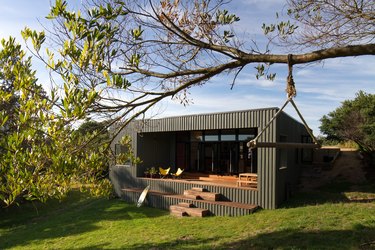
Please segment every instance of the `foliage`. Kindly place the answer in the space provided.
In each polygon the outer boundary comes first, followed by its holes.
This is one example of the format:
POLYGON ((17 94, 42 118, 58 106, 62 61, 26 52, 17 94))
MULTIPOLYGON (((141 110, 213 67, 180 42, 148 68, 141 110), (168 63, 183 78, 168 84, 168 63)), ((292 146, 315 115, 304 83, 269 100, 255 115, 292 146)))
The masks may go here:
POLYGON ((330 139, 323 135, 320 135, 317 139, 322 146, 332 146, 340 148, 348 148, 353 149, 360 150, 358 146, 355 142, 351 141, 341 141, 330 139))
POLYGON ((371 43, 375 34, 374 23, 375 7, 371 1, 355 0, 351 1, 341 0, 322 0, 318 1, 304 0, 287 0, 286 13, 283 13, 290 19, 286 20, 282 20, 282 15, 275 14, 279 22, 274 24, 263 24, 262 28, 264 32, 272 42, 289 48, 303 50, 314 47, 323 49, 333 47, 339 47, 358 44, 371 43))
POLYGON ((150 167, 152 168, 148 168, 144 171, 145 177, 151 177, 151 178, 158 174, 159 172, 156 167, 150 167))
POLYGON ((140 158, 136 157, 133 150, 131 138, 129 135, 126 135, 122 137, 119 142, 121 146, 122 150, 121 151, 117 156, 116 154, 116 164, 131 164, 135 165, 141 163, 141 162, 140 158))
POLYGON ((85 133, 85 126, 75 133, 71 125, 86 116, 87 108, 92 102, 95 95, 85 90, 79 90, 72 86, 65 85, 64 94, 58 98, 55 89, 47 96, 42 87, 37 84, 35 73, 31 68, 31 60, 16 42, 14 38, 7 40, 2 40, 0 54, 0 76, 1 82, 0 105, 8 107, 0 112, 0 200, 0 204, 6 206, 26 200, 36 200, 45 201, 50 198, 63 198, 73 185, 80 184, 83 189, 90 190, 93 194, 110 193, 110 186, 109 179, 103 178, 108 168, 108 160, 111 155, 108 138, 94 145, 90 143, 97 133, 85 133))
POLYGON ((375 21, 373 17, 375 16, 375 7, 373 1, 355 0, 350 1, 342 0, 322 0, 318 1, 302 0, 288 0, 288 9, 287 13, 289 17, 301 24, 303 29, 299 29, 289 41, 297 45, 302 46, 323 48, 332 47, 336 47, 348 45, 353 45, 361 43, 371 43, 375 34, 375 21))
POLYGON ((112 249, 232 249, 349 249, 371 248, 375 237, 374 224, 374 215, 375 203, 364 203, 333 201, 326 198, 336 198, 341 192, 301 193, 283 208, 272 210, 261 210, 250 215, 238 217, 177 218, 171 217, 167 211, 145 207, 138 208, 134 205, 118 200, 111 200, 100 198, 90 198, 79 196, 74 193, 61 203, 52 200, 46 204, 36 204, 38 215, 32 205, 0 212, 0 248, 35 249, 47 248, 54 249, 70 249, 74 248, 91 249, 105 248, 112 249))
POLYGON ((108 121, 98 122, 93 120, 87 119, 86 121, 79 126, 79 128, 73 131, 73 137, 77 140, 81 139, 85 144, 85 148, 94 151, 100 151, 101 146, 102 147, 107 147, 107 146, 110 142, 110 134, 107 128, 108 121))
POLYGON ((68 174, 71 164, 71 159, 64 157, 66 152, 59 150, 69 137, 69 128, 65 128, 63 122, 58 120, 51 111, 52 105, 45 97, 40 86, 36 84, 35 72, 31 71, 31 59, 26 57, 20 46, 16 44, 14 39, 10 37, 9 41, 2 40, 2 49, 0 55, 2 59, 2 80, 12 86, 9 92, 0 92, 2 101, 12 105, 12 113, 1 112, 1 130, 6 132, 0 138, 0 145, 2 153, 0 157, 1 184, 0 189, 0 200, 8 206, 19 198, 45 200, 51 196, 61 197, 66 191, 66 184, 71 181, 62 177, 68 174), (18 98, 17 103, 7 102, 13 98, 18 98), (14 123, 10 125, 6 122, 10 117, 14 123))
POLYGON ((106 122, 99 122, 92 120, 89 119, 82 123, 76 131, 78 134, 83 135, 89 134, 98 133, 102 132, 104 129, 104 134, 107 138, 109 136, 107 131, 106 130, 106 122))
POLYGON ((371 152, 375 151, 375 94, 368 94, 362 91, 361 91, 356 94, 356 98, 353 100, 345 100, 340 107, 321 118, 321 124, 320 128, 323 133, 327 135, 327 139, 333 140, 346 141, 351 140, 358 144, 361 150, 367 152, 371 152))

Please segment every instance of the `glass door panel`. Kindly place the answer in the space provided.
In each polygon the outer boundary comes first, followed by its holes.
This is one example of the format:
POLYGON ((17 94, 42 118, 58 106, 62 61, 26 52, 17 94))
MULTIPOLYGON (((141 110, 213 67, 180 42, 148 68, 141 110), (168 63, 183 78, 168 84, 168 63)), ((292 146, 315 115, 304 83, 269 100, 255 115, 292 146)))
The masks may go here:
POLYGON ((177 143, 176 158, 176 169, 179 168, 186 170, 190 170, 188 154, 189 156, 189 150, 188 143, 183 143, 179 142, 181 143, 177 143))
POLYGON ((256 161, 257 163, 256 154, 256 149, 249 149, 246 144, 248 143, 246 142, 241 142, 240 144, 239 155, 240 153, 239 168, 239 172, 242 173, 257 173, 257 166, 256 161))
POLYGON ((221 175, 222 174, 228 174, 237 173, 238 171, 238 143, 234 142, 222 142, 220 145, 220 166, 219 166, 221 175))
POLYGON ((219 171, 218 166, 218 143, 205 143, 204 146, 204 170, 208 172, 215 173, 216 173, 219 171))

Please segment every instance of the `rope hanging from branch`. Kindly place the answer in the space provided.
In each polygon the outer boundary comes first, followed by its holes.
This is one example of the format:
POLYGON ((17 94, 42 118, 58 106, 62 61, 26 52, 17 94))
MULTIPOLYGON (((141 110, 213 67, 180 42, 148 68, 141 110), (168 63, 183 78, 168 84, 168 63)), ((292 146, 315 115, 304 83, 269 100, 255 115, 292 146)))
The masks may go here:
POLYGON ((287 85, 286 90, 288 99, 296 97, 297 94, 294 81, 293 78, 292 72, 293 70, 293 64, 292 59, 293 61, 292 54, 289 54, 288 57, 288 70, 287 85))
POLYGON ((247 143, 248 148, 265 147, 269 147, 290 148, 319 148, 320 144, 319 143, 313 134, 311 129, 309 127, 306 122, 293 100, 297 93, 294 82, 292 73, 293 69, 292 54, 288 54, 288 72, 286 92, 287 92, 287 99, 281 108, 275 114, 262 130, 258 134, 255 138, 247 143), (292 103, 292 105, 296 111, 302 122, 306 130, 313 140, 314 144, 306 143, 288 143, 258 142, 259 138, 272 123, 287 105, 288 103, 292 103))

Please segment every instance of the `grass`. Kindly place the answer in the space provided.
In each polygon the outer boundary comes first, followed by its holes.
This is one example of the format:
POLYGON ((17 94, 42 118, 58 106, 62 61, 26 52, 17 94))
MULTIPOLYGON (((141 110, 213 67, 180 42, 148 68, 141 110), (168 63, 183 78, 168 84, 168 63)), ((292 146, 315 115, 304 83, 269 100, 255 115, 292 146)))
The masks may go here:
POLYGON ((275 210, 262 210, 251 215, 240 217, 177 218, 172 217, 166 211, 145 207, 139 208, 116 199, 90 198, 78 193, 74 192, 63 202, 52 201, 46 204, 28 205, 7 210, 0 210, 0 249, 213 249, 267 249, 271 248, 286 249, 356 249, 361 248, 368 249, 375 248, 375 202, 364 203, 348 202, 345 198, 345 191, 349 187, 343 183, 322 188, 319 192, 303 193, 298 194, 282 208, 275 210))

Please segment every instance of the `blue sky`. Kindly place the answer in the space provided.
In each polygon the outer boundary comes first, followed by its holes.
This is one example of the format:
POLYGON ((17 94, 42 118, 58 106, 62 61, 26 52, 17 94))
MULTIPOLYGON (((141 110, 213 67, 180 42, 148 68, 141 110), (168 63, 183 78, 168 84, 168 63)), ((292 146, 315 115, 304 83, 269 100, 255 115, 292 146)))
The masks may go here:
MULTIPOLYGON (((353 58, 340 58, 327 60, 321 63, 295 67, 294 72, 294 79, 296 83, 297 95, 295 101, 306 120, 317 136, 319 133, 319 118, 338 107, 345 99, 354 99, 355 93, 361 90, 370 93, 375 93, 375 56, 364 56, 353 58)), ((273 71, 277 73, 277 78, 273 82, 255 79, 255 65, 249 65, 239 76, 233 89, 230 89, 233 75, 215 77, 208 83, 202 86, 189 89, 192 104, 185 106, 181 105, 178 101, 166 100, 154 108, 151 112, 161 117, 187 114, 217 112, 281 106, 285 100, 285 80, 288 68, 284 65, 274 65, 273 71)), ((0 37, 4 38, 14 35, 21 43, 20 31, 26 26, 34 29, 41 30, 43 25, 48 26, 48 21, 44 18, 49 12, 50 0, 18 0, 14 1, 0 0, 0 37)), ((242 19, 236 27, 240 36, 246 39, 259 41, 259 46, 263 46, 264 39, 261 28, 263 22, 270 23, 274 18, 276 12, 282 10, 285 1, 277 0, 234 0, 230 6, 230 10, 242 19)), ((41 83, 48 87, 49 77, 41 63, 34 61, 34 67, 37 71, 41 83)), ((285 111, 292 116, 298 117, 290 106, 285 111)), ((78 5, 81 1, 71 1, 78 5)), ((281 48, 274 48, 277 52, 281 48)))

